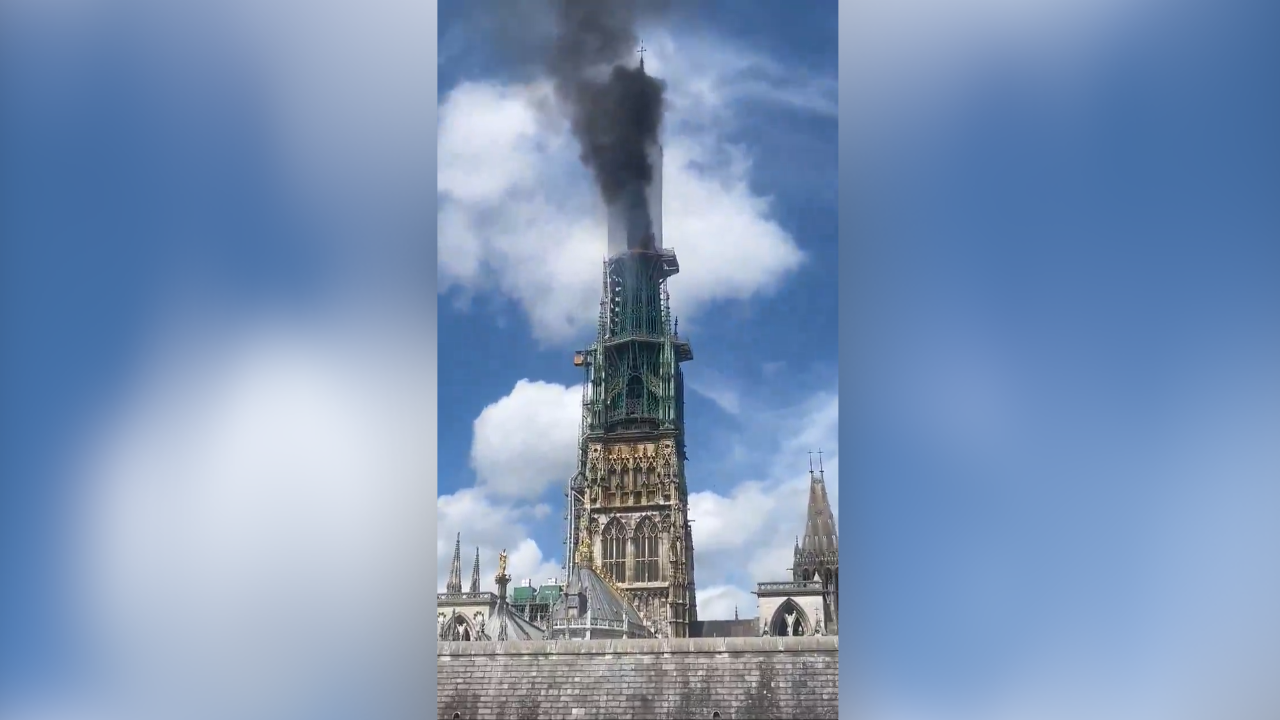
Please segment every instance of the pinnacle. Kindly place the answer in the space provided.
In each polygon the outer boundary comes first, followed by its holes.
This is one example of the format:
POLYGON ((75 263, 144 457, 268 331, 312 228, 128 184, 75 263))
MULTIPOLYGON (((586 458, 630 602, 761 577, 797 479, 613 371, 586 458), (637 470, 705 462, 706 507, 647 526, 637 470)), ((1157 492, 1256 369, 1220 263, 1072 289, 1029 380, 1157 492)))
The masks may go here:
POLYGON ((458 533, 455 543, 455 547, 451 564, 449 579, 446 587, 446 591, 452 593, 458 593, 462 592, 461 585, 460 543, 460 533, 458 533))
POLYGON ((480 592, 479 584, 480 562, 480 551, 477 546, 471 579, 469 588, 469 592, 474 593, 480 592))

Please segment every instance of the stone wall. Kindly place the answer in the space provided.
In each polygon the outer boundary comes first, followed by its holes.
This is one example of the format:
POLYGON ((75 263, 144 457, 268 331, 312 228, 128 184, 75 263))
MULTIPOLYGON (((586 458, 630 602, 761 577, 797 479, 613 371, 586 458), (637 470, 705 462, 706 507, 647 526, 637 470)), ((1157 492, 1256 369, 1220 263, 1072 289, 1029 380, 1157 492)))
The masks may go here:
POLYGON ((834 636, 808 637, 700 638, 690 639, 438 643, 438 717, 467 719, 504 718, 527 720, 546 718, 682 719, 687 718, 837 718, 838 678, 838 638, 834 636))

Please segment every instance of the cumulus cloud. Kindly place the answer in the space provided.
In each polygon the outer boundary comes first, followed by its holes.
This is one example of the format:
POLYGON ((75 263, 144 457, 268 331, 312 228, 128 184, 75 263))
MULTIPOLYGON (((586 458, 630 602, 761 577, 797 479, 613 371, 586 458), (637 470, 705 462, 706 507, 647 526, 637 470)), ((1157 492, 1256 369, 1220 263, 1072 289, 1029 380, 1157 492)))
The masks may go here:
POLYGON ((565 487, 576 468, 578 435, 582 409, 582 386, 566 387, 558 384, 520 380, 508 395, 486 407, 475 420, 471 457, 478 484, 495 495, 531 499, 540 498, 548 487, 565 487))
MULTIPOLYGON (((546 83, 465 82, 451 89, 441 103, 438 134, 439 270, 442 291, 495 290, 515 300, 528 316, 535 338, 548 343, 566 342, 594 325, 606 235, 603 208, 546 83)), ((706 64, 653 62, 652 68, 669 83, 671 103, 664 140, 663 209, 664 245, 678 249, 683 273, 673 281, 673 301, 682 313, 692 314, 715 300, 740 300, 771 291, 804 261, 796 240, 773 218, 769 199, 751 190, 751 153, 727 139, 733 107, 746 98, 829 115, 834 102, 834 82, 825 96, 822 82, 796 96, 772 94, 744 79, 751 68, 778 66, 730 47, 657 34, 676 57, 687 48, 706 64)))
POLYGON ((723 619, 733 617, 731 599, 738 604, 742 618, 755 615, 755 602, 740 604, 757 582, 789 579, 795 539, 804 532, 809 484, 807 461, 809 451, 824 447, 825 481, 836 518, 839 514, 838 400, 835 394, 822 393, 789 411, 742 414, 762 418, 753 426, 743 427, 740 434, 745 444, 759 446, 753 450, 745 450, 727 472, 737 481, 725 492, 707 488, 689 493, 690 516, 694 523, 694 538, 699 586, 699 616, 705 619, 723 619), (703 585, 711 593, 704 608, 703 585))
POLYGON ((444 589, 458 532, 462 534, 464 585, 468 584, 477 546, 481 553, 482 587, 495 590, 493 579, 499 550, 507 550, 510 575, 518 580, 531 578, 538 582, 561 575, 560 562, 546 554, 532 537, 535 528, 558 520, 565 504, 562 493, 577 465, 578 428, 581 415, 581 387, 526 380, 519 381, 508 394, 484 408, 474 422, 470 456, 477 484, 438 498, 437 585, 444 589), (538 502, 551 488, 557 489, 547 503, 538 502))
POLYGON ((531 577, 537 582, 561 575, 560 561, 545 555, 531 535, 532 524, 551 515, 548 505, 531 505, 495 500, 478 488, 465 488, 452 494, 438 497, 437 506, 438 535, 436 553, 438 590, 443 591, 447 581, 456 538, 461 534, 464 590, 469 583, 477 547, 480 553, 482 589, 496 591, 494 579, 499 551, 505 550, 508 555, 508 572, 517 582, 531 577))

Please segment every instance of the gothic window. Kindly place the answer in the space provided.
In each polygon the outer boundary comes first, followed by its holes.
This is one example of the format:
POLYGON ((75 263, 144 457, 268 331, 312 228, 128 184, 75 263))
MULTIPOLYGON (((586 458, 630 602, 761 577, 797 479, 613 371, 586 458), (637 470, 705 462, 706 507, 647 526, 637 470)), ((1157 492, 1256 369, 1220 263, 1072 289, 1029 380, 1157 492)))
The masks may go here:
POLYGON ((446 641, 470 641, 474 639, 474 635, 470 624, 465 616, 458 614, 451 617, 443 629, 442 638, 446 641))
POLYGON ((809 620, 806 613, 789 597, 780 605, 774 613, 770 623, 770 630, 772 635, 780 637, 793 636, 801 636, 810 634, 809 620))
POLYGON ((645 395, 643 381, 642 377, 637 373, 630 376, 627 382, 626 391, 626 396, 625 415, 636 415, 642 413, 645 395))
POLYGON ((626 529, 618 518, 614 518, 605 527, 602 537, 602 552, 603 568, 615 582, 625 582, 626 548, 626 529))
POLYGON ((637 526, 633 537, 634 561, 634 581, 639 582, 659 582, 659 531, 657 525, 651 519, 646 517, 641 520, 637 526))

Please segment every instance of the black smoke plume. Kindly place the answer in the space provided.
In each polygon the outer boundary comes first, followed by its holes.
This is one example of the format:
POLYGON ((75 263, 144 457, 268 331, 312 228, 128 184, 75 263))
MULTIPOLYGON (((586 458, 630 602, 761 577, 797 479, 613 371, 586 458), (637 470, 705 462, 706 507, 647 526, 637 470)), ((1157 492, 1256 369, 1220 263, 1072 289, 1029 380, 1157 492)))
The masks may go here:
POLYGON ((629 249, 652 245, 652 221, 645 198, 654 173, 647 149, 657 143, 664 109, 664 83, 644 73, 642 63, 636 63, 637 38, 636 24, 642 14, 657 12, 666 4, 631 0, 556 0, 553 4, 557 30, 547 63, 559 98, 566 109, 570 126, 580 145, 582 162, 592 171, 603 200, 608 208, 620 207, 626 214, 629 249))

